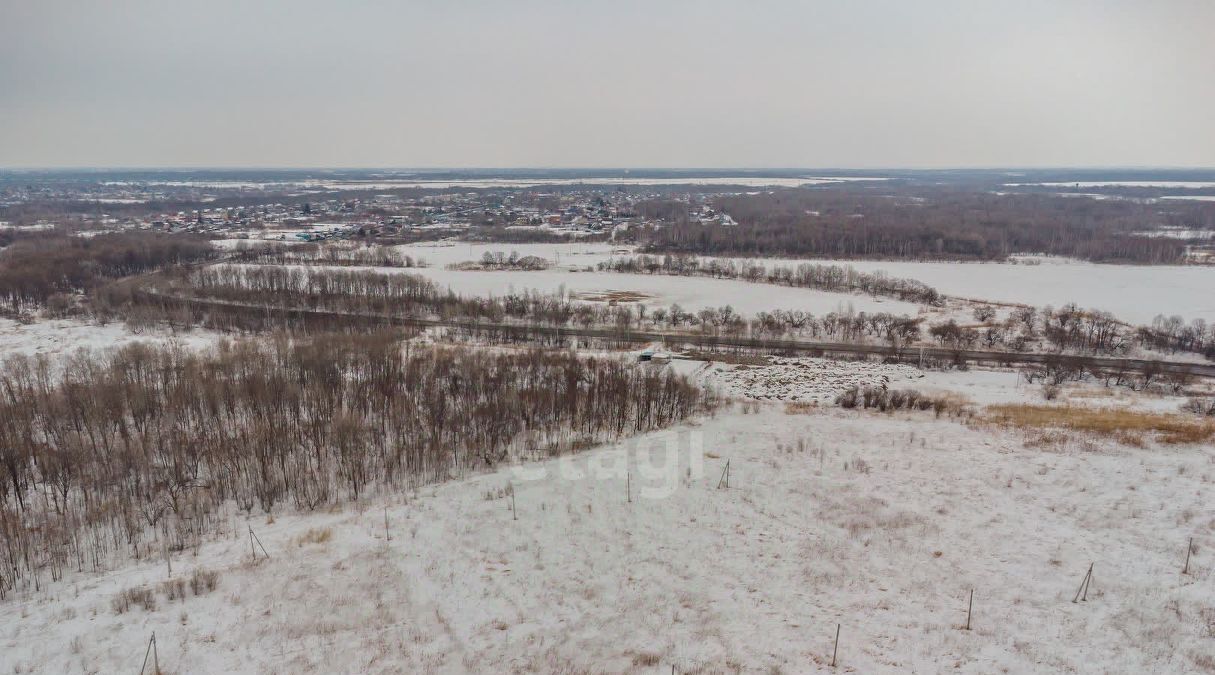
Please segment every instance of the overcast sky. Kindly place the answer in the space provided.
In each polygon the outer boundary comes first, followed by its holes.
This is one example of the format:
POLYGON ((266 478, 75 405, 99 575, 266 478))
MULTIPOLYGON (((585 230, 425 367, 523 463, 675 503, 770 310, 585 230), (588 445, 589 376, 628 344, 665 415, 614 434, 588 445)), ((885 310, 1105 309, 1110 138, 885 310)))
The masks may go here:
POLYGON ((1215 3, 1211 0, 914 0, 341 0, 0 0, 0 166, 789 167, 1095 166, 1215 166, 1215 3))

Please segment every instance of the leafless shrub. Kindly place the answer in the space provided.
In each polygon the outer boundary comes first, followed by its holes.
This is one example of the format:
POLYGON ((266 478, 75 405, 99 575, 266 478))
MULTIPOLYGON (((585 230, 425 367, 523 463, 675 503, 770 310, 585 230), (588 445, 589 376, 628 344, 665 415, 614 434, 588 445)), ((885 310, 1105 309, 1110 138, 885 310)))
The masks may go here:
POLYGON ((901 409, 914 410, 925 410, 932 409, 938 417, 946 411, 962 411, 962 401, 946 396, 929 397, 915 390, 890 390, 875 386, 857 387, 853 386, 839 394, 835 400, 836 405, 849 409, 860 406, 866 409, 876 409, 883 412, 890 412, 901 409))
POLYGON ((184 600, 186 597, 186 581, 181 578, 177 578, 167 580, 161 583, 160 589, 162 594, 165 595, 167 601, 172 602, 176 600, 184 600))
POLYGON ((112 600, 112 608, 116 614, 123 614, 130 610, 132 606, 139 606, 145 611, 154 611, 157 605, 155 595, 151 589, 143 587, 134 587, 121 592, 112 600))
POLYGON ((192 593, 196 596, 203 595, 212 591, 217 587, 219 578, 218 572, 201 568, 195 569, 190 578, 189 585, 192 593))
POLYGON ((1183 404, 1182 409, 1187 412, 1205 416, 1215 416, 1215 397, 1191 397, 1183 404))

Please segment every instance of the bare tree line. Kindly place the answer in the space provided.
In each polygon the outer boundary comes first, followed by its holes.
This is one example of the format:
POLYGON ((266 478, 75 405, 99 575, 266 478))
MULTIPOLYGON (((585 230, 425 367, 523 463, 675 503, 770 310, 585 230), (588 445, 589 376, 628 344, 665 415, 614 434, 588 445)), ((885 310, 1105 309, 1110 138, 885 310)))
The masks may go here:
POLYGON ((425 262, 387 246, 369 244, 363 245, 354 243, 330 244, 305 243, 288 245, 271 243, 267 245, 246 245, 235 248, 229 258, 233 262, 282 265, 299 264, 314 264, 334 266, 364 266, 403 268, 426 267, 425 262))
POLYGON ((101 570, 118 555, 148 556, 192 546, 215 527, 218 507, 231 502, 246 511, 289 505, 303 510, 359 498, 372 490, 401 489, 447 479, 513 459, 538 458, 672 424, 714 405, 714 397, 679 375, 612 358, 579 358, 568 352, 531 350, 512 353, 411 346, 389 332, 364 335, 320 335, 304 340, 286 338, 226 343, 205 352, 137 344, 103 354, 77 354, 55 367, 45 358, 10 357, 0 370, 0 591, 59 578, 65 569, 101 570))
POLYGON ((963 326, 952 320, 929 327, 929 336, 942 345, 962 349, 981 347, 989 349, 1004 348, 1014 351, 1026 351, 1033 343, 1043 343, 1058 353, 1124 355, 1137 347, 1173 352, 1184 351, 1215 359, 1215 326, 1210 326, 1200 318, 1187 324, 1179 317, 1165 318, 1159 315, 1151 326, 1133 327, 1118 320, 1109 312, 1083 309, 1072 303, 1056 308, 1015 307, 1003 321, 994 321, 994 309, 982 307, 975 311, 979 325, 963 326))
POLYGON ((679 275, 734 279, 835 292, 858 292, 935 306, 943 305, 943 297, 932 287, 913 279, 889 277, 882 273, 865 273, 848 266, 803 263, 793 267, 775 265, 769 268, 757 262, 710 259, 703 261, 694 256, 680 255, 648 256, 644 255, 616 258, 598 264, 598 269, 618 272, 679 275))

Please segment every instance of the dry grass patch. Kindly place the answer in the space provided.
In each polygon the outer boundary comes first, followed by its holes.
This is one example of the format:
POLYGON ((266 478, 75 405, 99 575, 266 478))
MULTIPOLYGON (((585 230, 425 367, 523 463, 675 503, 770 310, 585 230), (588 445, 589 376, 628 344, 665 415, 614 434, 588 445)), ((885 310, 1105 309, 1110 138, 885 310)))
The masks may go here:
POLYGON ((1057 428, 1086 432, 1114 438, 1125 444, 1141 446, 1145 435, 1157 435, 1162 442, 1172 444, 1200 443, 1211 440, 1215 435, 1215 423, 1174 414, 1142 412, 1105 408, 1006 404, 988 406, 984 417, 986 421, 1004 426, 1028 429, 1057 428))
POLYGON ((785 404, 784 412, 789 415, 806 414, 819 411, 817 401, 806 402, 802 401, 797 402, 790 402, 785 404))
POLYGON ((1084 388, 1070 389, 1065 392, 1066 397, 1070 399, 1088 399, 1111 398, 1125 398, 1122 393, 1112 388, 1084 388))
POLYGON ((632 660, 633 667, 640 667, 651 668, 655 667, 661 663, 662 658, 660 654, 652 652, 640 652, 634 654, 632 660))
POLYGON ((301 547, 308 544, 323 544, 329 541, 332 537, 332 532, 331 528, 325 528, 321 529, 315 528, 311 528, 294 540, 297 546, 301 547))

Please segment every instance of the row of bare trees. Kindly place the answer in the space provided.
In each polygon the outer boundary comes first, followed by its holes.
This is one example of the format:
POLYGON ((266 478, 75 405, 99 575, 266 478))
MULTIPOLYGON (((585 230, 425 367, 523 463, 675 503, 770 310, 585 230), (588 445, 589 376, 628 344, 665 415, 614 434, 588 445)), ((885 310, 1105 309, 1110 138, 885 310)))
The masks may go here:
POLYGON ((191 546, 215 526, 220 505, 268 511, 284 503, 305 510, 360 497, 375 489, 402 489, 456 477, 512 459, 542 457, 674 423, 713 405, 715 399, 680 375, 613 358, 579 358, 567 351, 522 350, 514 352, 411 346, 392 333, 321 335, 302 340, 285 337, 227 343, 205 352, 137 344, 103 354, 82 353, 55 364, 43 358, 10 357, 0 371, 0 592, 72 569, 101 569, 117 555, 143 556, 191 546))
POLYGON ((426 263, 422 260, 403 253, 389 246, 351 242, 331 243, 323 245, 316 243, 282 244, 249 244, 242 241, 232 252, 228 258, 234 262, 283 265, 298 264, 341 266, 362 266, 404 268, 425 267, 426 263))
POLYGON ((1170 352, 1185 351, 1215 359, 1215 328, 1200 318, 1186 324, 1180 317, 1157 317, 1151 326, 1134 327, 1120 321, 1108 312, 1084 309, 1070 303, 1058 308, 1015 307, 1002 322, 993 320, 995 310, 985 306, 975 312, 982 324, 966 326, 952 320, 928 327, 929 336, 944 346, 966 349, 976 347, 1025 351, 1035 344, 1041 344, 1051 351, 1060 353, 1125 355, 1137 347, 1170 352))
POLYGON ((688 255, 649 256, 644 255, 616 258, 598 264, 599 269, 630 273, 665 274, 735 279, 833 292, 856 292, 936 306, 942 305, 944 300, 937 290, 918 280, 890 277, 881 272, 863 273, 849 266, 803 263, 794 267, 775 265, 771 267, 749 260, 740 261, 712 259, 704 260, 688 255))

